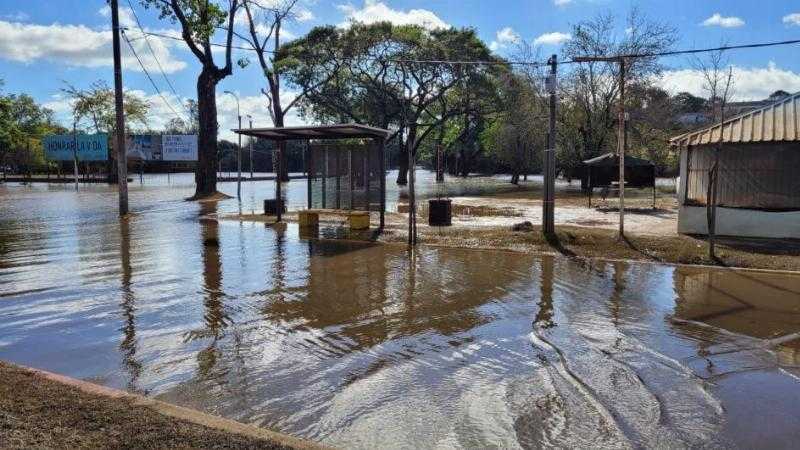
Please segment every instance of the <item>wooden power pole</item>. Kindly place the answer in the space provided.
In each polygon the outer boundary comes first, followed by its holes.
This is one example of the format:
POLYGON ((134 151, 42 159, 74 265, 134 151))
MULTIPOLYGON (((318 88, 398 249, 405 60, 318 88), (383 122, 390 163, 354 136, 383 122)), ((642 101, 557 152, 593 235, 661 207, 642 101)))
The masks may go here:
POLYGON ((601 56, 597 57, 578 57, 574 58, 574 62, 606 62, 619 64, 619 94, 618 117, 618 147, 619 169, 619 238, 622 239, 624 235, 625 195, 624 191, 625 183, 625 152, 627 145, 625 102, 625 93, 627 62, 625 56, 601 56))
POLYGON ((552 235, 555 231, 554 223, 555 189, 555 160, 556 138, 556 116, 557 94, 557 55, 552 55, 548 62, 550 66, 550 73, 547 79, 547 89, 549 93, 549 129, 547 147, 545 150, 544 162, 543 219, 542 230, 545 235, 552 235))
POLYGON ((621 240, 624 236, 625 194, 625 154, 627 143, 625 102, 626 68, 626 62, 624 58, 619 58, 620 69, 619 80, 619 101, 618 124, 619 134, 618 138, 619 174, 619 237, 621 240))
POLYGON ((125 126, 124 121, 123 98, 122 72, 121 65, 119 16, 118 11, 118 0, 110 0, 110 5, 112 18, 113 48, 114 77, 115 99, 115 112, 116 112, 114 144, 117 156, 118 185, 119 201, 119 215, 124 217, 128 212, 127 164, 127 159, 125 145, 125 126))

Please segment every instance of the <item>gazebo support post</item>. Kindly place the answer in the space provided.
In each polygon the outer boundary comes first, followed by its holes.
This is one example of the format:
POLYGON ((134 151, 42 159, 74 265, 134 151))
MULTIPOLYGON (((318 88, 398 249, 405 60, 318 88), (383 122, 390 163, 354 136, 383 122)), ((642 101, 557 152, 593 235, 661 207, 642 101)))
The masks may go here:
POLYGON ((385 138, 379 140, 378 144, 380 149, 380 177, 379 181, 380 185, 380 201, 381 205, 380 214, 380 230, 382 231, 385 225, 386 194, 385 181, 385 138))
POLYGON ((348 169, 349 191, 349 208, 353 210, 354 200, 354 186, 355 188, 353 173, 353 159, 352 148, 348 147, 348 169))
POLYGON ((307 178, 307 209, 312 209, 312 178, 313 162, 312 158, 310 141, 307 139, 305 152, 306 156, 305 167, 307 178))
POLYGON ((341 209, 341 161, 340 163, 341 157, 341 152, 337 150, 335 153, 335 159, 336 165, 335 163, 336 177, 336 209, 341 209))
POLYGON ((276 153, 277 157, 276 182, 276 222, 281 222, 282 218, 282 213, 283 205, 281 191, 282 158, 282 145, 277 145, 278 148, 276 153))
POLYGON ((370 153, 371 153, 368 147, 365 153, 365 171, 364 169, 365 177, 365 183, 366 205, 366 211, 369 212, 371 208, 370 207, 370 153))
POLYGON ((324 160, 323 164, 322 185, 322 209, 326 209, 327 207, 326 197, 327 193, 328 164, 328 147, 324 145, 323 156, 323 160, 324 160))

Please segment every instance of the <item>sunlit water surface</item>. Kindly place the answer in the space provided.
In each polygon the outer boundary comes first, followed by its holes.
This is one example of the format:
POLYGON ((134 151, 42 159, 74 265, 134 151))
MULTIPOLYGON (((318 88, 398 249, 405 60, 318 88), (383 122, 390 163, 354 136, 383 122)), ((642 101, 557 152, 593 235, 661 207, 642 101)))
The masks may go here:
MULTIPOLYGON (((423 247, 412 254, 402 247, 298 239, 298 228, 213 220, 216 214, 260 209, 260 202, 271 195, 272 182, 245 183, 242 204, 234 200, 205 204, 182 201, 193 192, 190 184, 152 177, 131 185, 132 218, 122 222, 115 216, 116 191, 101 185, 82 187, 78 194, 68 186, 0 186, 0 359, 54 371, 343 447, 376 448, 698 447, 791 447, 800 440, 800 359, 794 333, 800 332, 800 276, 625 263, 585 262, 512 253, 423 247)), ((293 181, 288 190, 289 205, 302 205, 305 193, 303 181, 293 181)), ((497 182, 464 181, 464 192, 484 192, 497 182)), ((228 182, 221 189, 233 194, 236 185, 228 182)), ((395 204, 399 192, 392 190, 388 201, 395 204)))

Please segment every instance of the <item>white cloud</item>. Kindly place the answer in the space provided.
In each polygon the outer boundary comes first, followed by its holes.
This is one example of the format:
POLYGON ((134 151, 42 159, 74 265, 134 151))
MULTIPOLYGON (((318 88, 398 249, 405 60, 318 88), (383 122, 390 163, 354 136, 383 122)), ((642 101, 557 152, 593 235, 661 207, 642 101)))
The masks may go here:
POLYGON ((378 22, 387 21, 399 25, 418 25, 430 30, 451 27, 431 11, 423 9, 412 9, 407 11, 403 11, 392 9, 384 3, 376 0, 365 0, 362 8, 357 8, 351 4, 342 5, 338 5, 337 8, 345 14, 346 21, 339 26, 347 26, 352 22, 359 22, 367 24, 378 22))
MULTIPOLYGON (((91 68, 113 66, 111 43, 113 34, 108 30, 96 30, 83 25, 64 25, 57 23, 46 25, 4 21, 0 20, 0 58, 23 63, 31 63, 42 60, 69 66, 91 68)), ((170 50, 181 42, 153 37, 148 38, 155 54, 155 58, 151 53, 144 39, 135 39, 141 36, 132 26, 133 22, 129 9, 123 7, 120 11, 120 23, 131 28, 128 33, 132 40, 132 44, 148 70, 157 70, 156 57, 166 73, 173 73, 183 69, 188 65, 174 56, 170 50)), ((124 41, 122 42, 123 66, 127 70, 141 71, 139 64, 124 41)), ((104 7, 99 13, 107 14, 104 7)))
POLYGON ((2 15, 1 14, 0 19, 18 22, 16 21, 26 21, 30 19, 30 15, 22 11, 18 11, 13 13, 2 15))
POLYGON ((740 27, 745 25, 745 21, 743 19, 734 16, 724 17, 719 13, 716 13, 702 22, 702 26, 719 26, 725 28, 731 28, 740 27))
POLYGON ((558 6, 559 7, 567 5, 573 2, 571 1, 573 0, 553 0, 554 5, 558 6))
POLYGON ((305 22, 310 21, 315 19, 314 15, 310 10, 306 9, 300 9, 295 15, 295 19, 300 22, 305 22))
POLYGON ((510 44, 518 43, 521 39, 519 35, 510 27, 506 27, 496 32, 496 39, 490 43, 490 49, 494 51, 507 47, 510 44))
POLYGON ((800 13, 794 13, 784 16, 782 20, 784 24, 799 26, 800 26, 800 13))
POLYGON ((572 39, 571 34, 559 32, 553 32, 549 33, 546 33, 539 36, 534 40, 534 45, 558 45, 563 43, 572 39))
MULTIPOLYGON (((789 70, 779 68, 774 62, 770 62, 766 67, 733 67, 733 98, 737 101, 762 100, 766 98, 775 91, 780 89, 790 92, 800 92, 800 74, 789 70)), ((672 94, 685 91, 697 96, 708 97, 708 93, 704 88, 704 81, 703 74, 699 71, 691 69, 679 69, 665 72, 657 83, 672 94)))

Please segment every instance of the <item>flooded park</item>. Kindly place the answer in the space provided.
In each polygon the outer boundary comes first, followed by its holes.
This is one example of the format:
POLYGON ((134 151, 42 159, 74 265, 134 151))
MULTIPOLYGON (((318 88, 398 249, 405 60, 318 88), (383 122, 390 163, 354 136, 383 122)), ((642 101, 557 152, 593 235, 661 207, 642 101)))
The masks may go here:
MULTIPOLYGON (((144 395, 341 448, 582 448, 791 447, 800 437, 800 274, 581 259, 513 252, 421 246, 412 251, 402 245, 300 238, 296 223, 275 225, 219 219, 224 215, 261 211, 260 202, 273 190, 271 181, 243 183, 242 201, 186 202, 193 191, 191 175, 173 176, 169 183, 159 175, 131 185, 130 200, 134 214, 122 220, 116 215, 116 190, 103 184, 84 186, 77 193, 69 186, 0 184, 0 359, 144 395)), ((487 198, 510 195, 505 180, 475 178, 451 183, 449 196, 487 198)), ((303 180, 288 182, 287 202, 290 209, 305 202, 303 180)), ((386 200, 390 211, 402 204, 402 193, 390 181, 386 200)), ((421 175, 420 196, 436 196, 436 188, 421 175)), ((235 193, 235 183, 222 183, 222 192, 235 193)))

